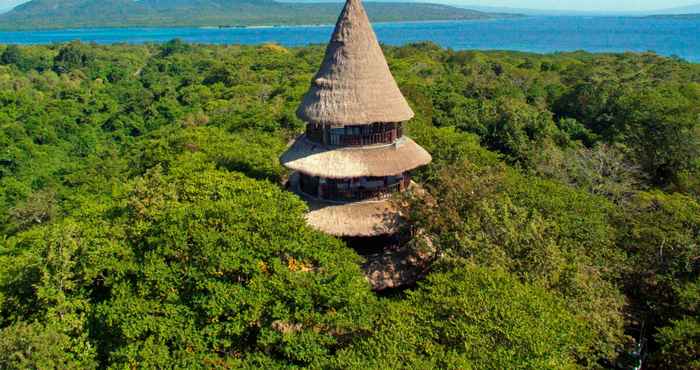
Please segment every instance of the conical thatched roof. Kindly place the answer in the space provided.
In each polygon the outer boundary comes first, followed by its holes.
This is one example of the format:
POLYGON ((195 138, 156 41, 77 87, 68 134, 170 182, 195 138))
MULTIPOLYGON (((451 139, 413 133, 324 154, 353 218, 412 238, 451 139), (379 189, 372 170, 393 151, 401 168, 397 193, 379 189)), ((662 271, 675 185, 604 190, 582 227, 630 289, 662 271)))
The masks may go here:
POLYGON ((378 122, 402 122, 410 120, 414 114, 399 89, 390 71, 383 53, 360 0, 348 0, 337 24, 327 49, 323 63, 297 113, 302 120, 310 123, 334 126, 371 124, 378 122))

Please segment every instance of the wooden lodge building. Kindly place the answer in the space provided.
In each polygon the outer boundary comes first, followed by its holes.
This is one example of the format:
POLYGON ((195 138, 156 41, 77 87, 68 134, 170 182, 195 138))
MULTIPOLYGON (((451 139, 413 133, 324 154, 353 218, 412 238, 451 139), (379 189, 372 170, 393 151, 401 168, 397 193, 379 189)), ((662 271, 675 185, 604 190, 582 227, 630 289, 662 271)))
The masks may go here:
POLYGON ((282 165, 294 171, 288 185, 308 202, 311 210, 307 217, 309 224, 320 231, 349 240, 362 252, 382 252, 369 250, 366 246, 377 246, 377 241, 395 237, 401 224, 400 217, 390 200, 393 194, 404 191, 411 186, 410 171, 430 163, 432 159, 428 152, 404 135, 404 126, 414 115, 393 77, 362 4, 361 0, 348 0, 341 14, 329 44, 322 64, 298 110, 297 115, 307 123, 306 133, 298 138, 281 158, 282 165))

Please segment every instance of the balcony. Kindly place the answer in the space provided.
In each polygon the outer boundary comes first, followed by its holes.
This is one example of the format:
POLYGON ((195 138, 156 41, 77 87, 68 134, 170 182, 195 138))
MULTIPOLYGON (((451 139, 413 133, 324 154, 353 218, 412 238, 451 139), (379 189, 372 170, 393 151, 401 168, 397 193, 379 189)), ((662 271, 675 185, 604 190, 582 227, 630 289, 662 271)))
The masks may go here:
POLYGON ((299 184, 300 190, 306 194, 320 200, 332 202, 344 203, 365 201, 372 200, 377 201, 389 199, 396 193, 404 191, 410 186, 411 182, 410 176, 407 175, 377 178, 366 178, 339 180, 331 179, 321 179, 317 177, 305 176, 307 175, 300 175, 299 184))
POLYGON ((376 189, 352 188, 354 189, 343 189, 326 185, 321 185, 321 189, 322 199, 331 201, 342 202, 354 202, 370 200, 385 200, 390 198, 395 194, 404 190, 407 186, 403 181, 380 188, 376 189))

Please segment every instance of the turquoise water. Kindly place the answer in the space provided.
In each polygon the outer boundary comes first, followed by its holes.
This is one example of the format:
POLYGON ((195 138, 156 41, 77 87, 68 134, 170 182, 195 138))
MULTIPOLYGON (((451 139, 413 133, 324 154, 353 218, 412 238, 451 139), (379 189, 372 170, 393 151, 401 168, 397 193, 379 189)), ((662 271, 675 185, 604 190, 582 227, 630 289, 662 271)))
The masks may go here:
MULTIPOLYGON (((455 49, 512 50, 544 53, 549 52, 583 50, 595 52, 653 51, 659 54, 670 56, 675 55, 690 61, 700 62, 700 20, 626 18, 622 17, 525 17, 527 18, 477 21, 398 23, 375 24, 376 31, 381 42, 392 45, 399 45, 420 41, 431 41, 443 46, 455 49)), ((296 46, 328 42, 332 26, 302 26, 296 27, 209 29, 197 28, 139 28, 117 29, 88 29, 18 32, 0 32, 0 43, 39 44, 79 40, 104 44, 125 43, 163 42, 176 38, 197 43, 230 44, 254 44, 273 42, 288 46, 296 46)))

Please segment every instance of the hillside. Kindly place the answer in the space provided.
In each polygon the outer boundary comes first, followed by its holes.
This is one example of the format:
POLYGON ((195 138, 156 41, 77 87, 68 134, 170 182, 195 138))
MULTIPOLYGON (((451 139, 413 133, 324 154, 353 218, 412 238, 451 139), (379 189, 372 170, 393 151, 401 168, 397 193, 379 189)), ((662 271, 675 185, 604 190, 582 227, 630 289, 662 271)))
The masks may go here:
MULTIPOLYGON (((110 27, 149 27, 220 26, 224 27, 262 25, 325 24, 334 22, 343 3, 280 3, 270 0, 145 0, 137 2, 130 0, 34 0, 17 7, 10 12, 0 16, 0 29, 11 30, 110 27)), ((367 9, 373 21, 416 21, 482 19, 491 18, 499 15, 441 5, 420 3, 376 3, 372 2, 367 4, 367 9)))

